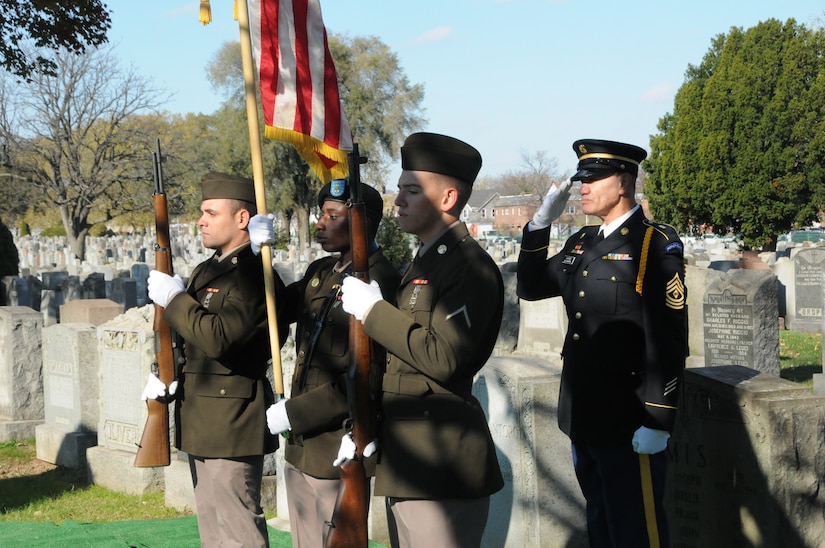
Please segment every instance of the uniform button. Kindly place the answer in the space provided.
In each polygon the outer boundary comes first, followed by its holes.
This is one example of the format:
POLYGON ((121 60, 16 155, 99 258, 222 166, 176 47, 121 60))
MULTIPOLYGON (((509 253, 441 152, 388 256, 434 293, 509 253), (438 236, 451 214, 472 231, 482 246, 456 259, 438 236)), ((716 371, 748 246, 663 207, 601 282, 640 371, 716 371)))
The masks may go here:
POLYGON ((581 298, 585 297, 585 290, 584 292, 583 290, 579 292, 578 296, 581 298))
POLYGON ((582 316, 581 312, 576 312, 575 315, 575 319, 581 319, 582 317, 582 316))
POLYGON ((611 279, 612 282, 616 282, 617 280, 618 279, 614 276, 612 276, 611 279))
POLYGON ((303 358, 305 356, 305 352, 302 350, 300 351, 299 352, 299 357, 303 358))
POLYGON ((574 341, 578 341, 580 339, 580 335, 578 333, 574 333, 572 337, 574 341))
POLYGON ((587 277, 589 273, 587 272, 589 271, 585 270, 582 272, 582 276, 585 277, 587 277))
POLYGON ((221 388, 219 392, 221 396, 226 394, 226 390, 222 388, 222 390, 221 388))

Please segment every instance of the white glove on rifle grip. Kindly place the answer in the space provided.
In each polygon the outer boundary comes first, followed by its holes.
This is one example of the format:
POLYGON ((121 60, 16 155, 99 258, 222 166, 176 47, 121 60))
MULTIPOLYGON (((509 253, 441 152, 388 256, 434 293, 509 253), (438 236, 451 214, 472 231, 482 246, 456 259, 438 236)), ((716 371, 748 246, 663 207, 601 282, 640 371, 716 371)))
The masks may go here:
MULTIPOLYGON (((337 457, 333 462, 333 466, 340 466, 348 460, 354 460, 357 447, 350 433, 346 433, 342 438, 342 440, 337 457)), ((376 452, 377 448, 377 440, 373 440, 364 448, 363 455, 364 458, 368 458, 376 452)))
POLYGON ((273 222, 274 218, 274 214, 265 215, 261 214, 257 214, 250 219, 247 227, 250 238, 251 248, 254 254, 258 254, 262 245, 271 245, 275 243, 275 236, 273 222))
POLYGON ((174 277, 156 270, 151 270, 147 281, 148 297, 156 304, 165 308, 171 299, 179 293, 184 291, 184 283, 180 276, 176 274, 174 277))
POLYGON ((371 280, 370 284, 367 284, 361 280, 352 276, 348 276, 343 280, 341 297, 343 310, 352 315, 361 322, 375 303, 383 299, 382 293, 378 284, 375 280, 371 280))
POLYGON ((141 399, 145 401, 149 399, 158 400, 159 398, 163 398, 174 395, 176 390, 178 381, 174 381, 167 387, 154 373, 150 373, 146 384, 142 393, 141 399))
POLYGON ((572 185, 571 179, 567 179, 558 186, 552 184, 539 209, 534 215, 532 222, 535 228, 540 229, 548 226, 563 213, 566 204, 570 195, 569 191, 572 185))

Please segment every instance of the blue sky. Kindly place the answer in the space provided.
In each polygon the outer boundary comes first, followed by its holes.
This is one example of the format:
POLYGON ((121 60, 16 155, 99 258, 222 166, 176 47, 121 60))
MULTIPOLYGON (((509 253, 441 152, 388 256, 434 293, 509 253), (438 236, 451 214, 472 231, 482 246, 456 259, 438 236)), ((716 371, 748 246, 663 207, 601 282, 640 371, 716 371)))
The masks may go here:
MULTIPOLYGON (((749 28, 769 18, 821 26, 825 7, 817 0, 697 0, 674 2, 655 0, 421 0, 403 3, 391 0, 321 0, 322 12, 328 32, 356 36, 377 36, 395 52, 410 82, 424 84, 425 130, 453 135, 475 145, 483 155, 482 178, 522 168, 521 152, 543 151, 557 162, 557 174, 572 171, 577 161, 570 144, 578 138, 603 138, 633 143, 649 150, 649 136, 656 133, 658 120, 673 109, 673 97, 683 82, 688 64, 698 64, 710 47, 712 38, 735 27, 749 28)), ((232 18, 232 0, 212 0, 213 23, 205 27, 197 22, 199 0, 108 0, 114 18, 110 36, 115 55, 174 96, 165 106, 168 111, 213 113, 221 101, 205 78, 205 66, 223 42, 238 40, 238 25, 232 18)), ((389 187, 393 187, 401 168, 394 166, 389 187)))

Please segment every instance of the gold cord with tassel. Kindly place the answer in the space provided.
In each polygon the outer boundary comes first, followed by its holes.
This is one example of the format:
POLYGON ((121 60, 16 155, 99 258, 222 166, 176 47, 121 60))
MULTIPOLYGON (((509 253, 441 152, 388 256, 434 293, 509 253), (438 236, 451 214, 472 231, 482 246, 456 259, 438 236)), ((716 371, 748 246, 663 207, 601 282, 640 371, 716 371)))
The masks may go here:
POLYGON ((209 0, 200 0, 200 6, 199 21, 205 26, 209 24, 212 20, 211 9, 209 0))

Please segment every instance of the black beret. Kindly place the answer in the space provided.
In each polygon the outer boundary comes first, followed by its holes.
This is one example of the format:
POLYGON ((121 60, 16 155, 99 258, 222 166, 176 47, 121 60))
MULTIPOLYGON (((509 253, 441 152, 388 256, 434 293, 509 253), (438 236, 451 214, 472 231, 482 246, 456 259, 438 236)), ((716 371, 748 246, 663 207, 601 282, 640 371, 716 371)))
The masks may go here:
POLYGON ((251 179, 241 177, 218 172, 211 172, 203 176, 202 181, 202 200, 215 199, 233 199, 240 200, 254 204, 256 203, 254 184, 251 179))
POLYGON ((570 180, 597 180, 619 172, 628 172, 636 176, 640 162, 648 155, 645 150, 637 146, 629 144, 606 140, 590 139, 582 139, 574 142, 572 146, 579 159, 576 172, 570 180))
MULTIPOLYGON (((319 192, 318 197, 318 207, 322 208, 325 201, 329 200, 347 203, 350 199, 350 184, 348 179, 336 179, 325 184, 319 192)), ((364 183, 360 183, 361 197, 364 202, 366 215, 377 225, 382 220, 384 204, 381 194, 374 188, 364 183)))
POLYGON ((463 141, 448 136, 437 134, 420 132, 409 135, 401 149, 402 170, 407 170, 432 172, 454 177, 472 185, 482 165, 482 158, 478 150, 463 141))

